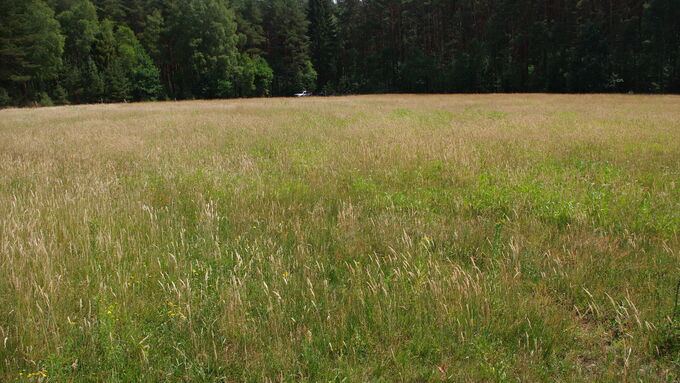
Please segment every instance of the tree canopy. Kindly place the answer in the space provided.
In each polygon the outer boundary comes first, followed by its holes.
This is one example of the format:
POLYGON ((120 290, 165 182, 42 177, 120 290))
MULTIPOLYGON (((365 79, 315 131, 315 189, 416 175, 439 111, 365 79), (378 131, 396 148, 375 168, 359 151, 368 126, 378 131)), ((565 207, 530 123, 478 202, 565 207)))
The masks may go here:
POLYGON ((575 2, 539 0, 109 0, 5 0, 0 3, 0 104, 112 102, 166 99, 284 96, 306 89, 329 93, 424 92, 680 92, 680 2, 676 0, 592 0, 575 2))

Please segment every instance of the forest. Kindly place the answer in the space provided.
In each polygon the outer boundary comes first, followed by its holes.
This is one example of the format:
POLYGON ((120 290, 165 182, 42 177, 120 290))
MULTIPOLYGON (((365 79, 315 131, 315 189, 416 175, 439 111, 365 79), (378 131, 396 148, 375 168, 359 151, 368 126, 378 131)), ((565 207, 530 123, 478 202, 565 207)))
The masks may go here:
POLYGON ((327 94, 384 93, 457 93, 524 92, 584 93, 599 92, 680 93, 680 1, 674 0, 195 0, 1 0, 0 5, 0 106, 42 105, 184 99, 284 96, 303 90, 327 94))

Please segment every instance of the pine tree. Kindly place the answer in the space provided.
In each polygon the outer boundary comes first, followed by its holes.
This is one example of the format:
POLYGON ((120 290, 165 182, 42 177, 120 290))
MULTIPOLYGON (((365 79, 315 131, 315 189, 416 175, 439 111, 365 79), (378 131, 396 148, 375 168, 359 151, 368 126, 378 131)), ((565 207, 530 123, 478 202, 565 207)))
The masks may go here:
POLYGON ((133 72, 133 80, 132 95, 135 101, 154 101, 160 99, 163 93, 163 88, 160 79, 160 73, 158 69, 154 64, 151 58, 144 52, 140 51, 138 54, 138 60, 133 72))
POLYGON ((266 58, 271 65, 275 75, 273 87, 275 95, 288 95, 304 89, 313 91, 315 86, 315 73, 309 57, 309 40, 306 34, 308 25, 303 7, 303 3, 299 0, 270 0, 267 4, 265 23, 265 30, 269 44, 266 58))
POLYGON ((32 98, 36 91, 48 81, 56 78, 62 63, 61 57, 63 49, 64 40, 60 32, 59 23, 55 20, 53 11, 43 2, 39 0, 5 0, 0 5, 0 86, 6 86, 16 100, 27 98, 32 98))
POLYGON ((90 56, 85 64, 80 70, 82 74, 81 78, 80 88, 82 92, 81 100, 85 102, 102 102, 105 95, 105 83, 99 70, 96 65, 94 60, 90 56))
POLYGON ((146 50, 153 59, 157 61, 161 59, 161 37, 165 31, 165 21, 161 12, 159 9, 154 9, 145 19, 143 31, 140 35, 140 40, 146 50))
POLYGON ((112 102, 119 102, 131 100, 132 90, 132 86, 128 77, 129 73, 122 58, 116 58, 109 66, 104 73, 103 80, 105 84, 105 101, 112 102))
POLYGON ((308 8, 310 45, 311 57, 313 65, 318 73, 318 84, 319 88, 323 88, 330 81, 336 78, 337 72, 338 39, 336 18, 334 12, 332 0, 309 0, 308 8))
POLYGON ((92 55, 100 68, 106 68, 111 65, 117 54, 117 46, 114 30, 115 26, 113 22, 107 19, 106 19, 100 23, 99 32, 95 41, 94 40, 92 55))
POLYGON ((95 7, 99 16, 102 20, 107 19, 118 23, 122 23, 126 21, 126 17, 128 12, 122 1, 123 0, 93 0, 93 4, 95 7))
POLYGON ((266 43, 263 27, 263 22, 262 3, 257 0, 235 0, 235 11, 237 26, 237 30, 239 34, 239 50, 254 56, 262 56, 264 53, 263 49, 266 43))
POLYGON ((1 0, 0 5, 0 86, 3 103, 97 102, 101 100, 147 100, 165 97, 182 98, 240 97, 282 95, 316 88, 339 92, 477 92, 498 91, 599 92, 680 92, 680 2, 676 0, 554 2, 545 0, 181 0, 1 0))
POLYGON ((125 99, 131 99, 145 101, 158 99, 161 93, 161 86, 159 76, 159 72, 131 29, 125 26, 121 26, 117 28, 115 35, 117 56, 116 61, 129 86, 125 99))

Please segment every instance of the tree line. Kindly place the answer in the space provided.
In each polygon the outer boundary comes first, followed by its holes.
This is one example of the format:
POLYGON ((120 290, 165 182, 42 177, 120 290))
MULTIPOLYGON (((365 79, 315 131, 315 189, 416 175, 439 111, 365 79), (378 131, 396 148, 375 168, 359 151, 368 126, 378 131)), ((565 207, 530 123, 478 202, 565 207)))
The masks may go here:
POLYGON ((0 105, 53 104, 207 98, 286 96, 303 89, 331 94, 395 92, 680 92, 680 0, 216 0, 0 0, 0 105))

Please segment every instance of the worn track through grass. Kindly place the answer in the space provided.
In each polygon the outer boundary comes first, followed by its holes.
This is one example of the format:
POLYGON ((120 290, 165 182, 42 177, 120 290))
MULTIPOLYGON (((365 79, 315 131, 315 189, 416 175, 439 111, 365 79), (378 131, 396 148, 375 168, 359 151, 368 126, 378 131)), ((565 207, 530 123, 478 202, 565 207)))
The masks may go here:
POLYGON ((680 277, 680 96, 558 95, 403 96, 274 99, 80 106, 0 110, 0 381, 438 381, 675 381, 680 379, 680 318, 671 318, 675 285, 680 277))

